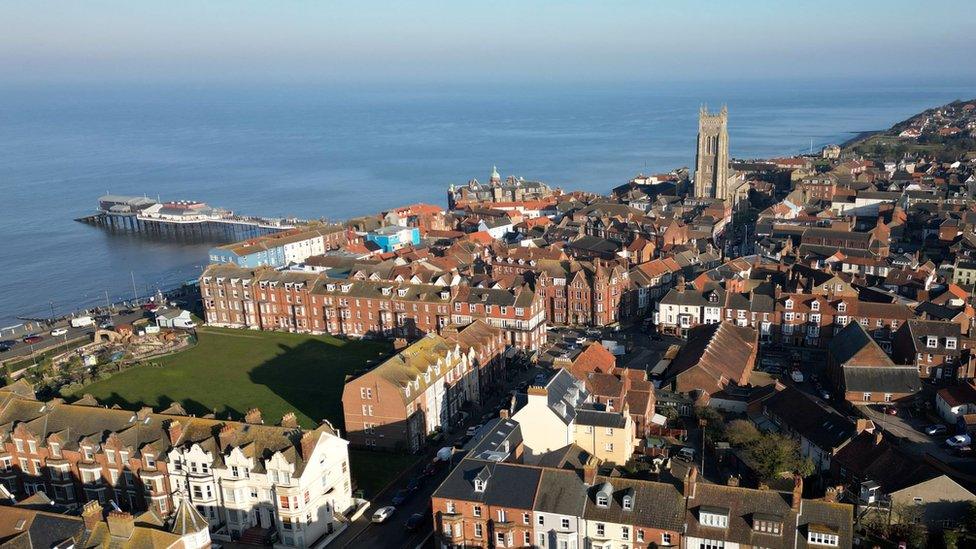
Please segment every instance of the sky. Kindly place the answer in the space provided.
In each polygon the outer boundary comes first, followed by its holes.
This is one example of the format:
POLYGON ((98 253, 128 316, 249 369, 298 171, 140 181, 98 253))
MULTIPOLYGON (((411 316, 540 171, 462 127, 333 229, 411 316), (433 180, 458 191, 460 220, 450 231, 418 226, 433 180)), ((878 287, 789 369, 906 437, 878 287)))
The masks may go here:
POLYGON ((971 0, 719 1, 474 1, 292 0, 0 0, 0 82, 121 81, 358 82, 391 85, 416 82, 490 83, 505 86, 539 81, 556 83, 784 78, 802 79, 883 77, 918 80, 933 76, 969 79, 976 76, 975 2, 971 0))

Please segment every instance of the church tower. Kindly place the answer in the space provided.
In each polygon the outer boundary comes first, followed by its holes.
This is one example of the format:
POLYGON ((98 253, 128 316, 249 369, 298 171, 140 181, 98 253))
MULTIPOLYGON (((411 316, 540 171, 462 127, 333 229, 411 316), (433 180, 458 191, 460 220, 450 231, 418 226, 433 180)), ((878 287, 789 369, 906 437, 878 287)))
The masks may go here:
POLYGON ((728 110, 724 105, 718 114, 710 114, 706 107, 701 107, 699 114, 699 125, 694 182, 695 197, 728 199, 727 185, 730 173, 727 124, 728 110))

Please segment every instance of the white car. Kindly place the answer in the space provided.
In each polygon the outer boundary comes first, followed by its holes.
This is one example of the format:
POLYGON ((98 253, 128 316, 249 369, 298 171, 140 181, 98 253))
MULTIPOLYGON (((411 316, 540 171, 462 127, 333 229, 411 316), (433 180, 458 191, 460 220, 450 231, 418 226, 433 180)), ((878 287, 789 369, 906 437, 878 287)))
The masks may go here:
POLYGON ((372 515, 371 521, 374 523, 382 523, 384 522, 393 515, 396 509, 394 506, 387 506, 379 509, 372 515))
POLYGON ((968 435, 956 435, 947 439, 946 440, 946 445, 950 447, 960 447, 969 446, 971 442, 971 437, 968 435))
POLYGON ((66 335, 68 333, 67 329, 63 328, 58 328, 51 331, 50 334, 53 337, 58 337, 66 335))

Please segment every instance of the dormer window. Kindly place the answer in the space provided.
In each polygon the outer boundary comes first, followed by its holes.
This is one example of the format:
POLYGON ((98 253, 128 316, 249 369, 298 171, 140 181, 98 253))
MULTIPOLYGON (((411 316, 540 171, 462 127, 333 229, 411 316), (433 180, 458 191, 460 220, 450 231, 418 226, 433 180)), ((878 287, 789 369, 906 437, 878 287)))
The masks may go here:
POLYGON ((842 313, 846 312, 846 303, 842 302, 840 303, 839 303, 837 307, 837 311, 842 313))
POLYGON ((753 529, 754 531, 767 534, 780 535, 782 531, 782 521, 779 517, 771 516, 757 515, 753 517, 753 529))
POLYGON ((381 289, 382 295, 389 296, 391 293, 391 289, 388 287, 384 287, 381 289))
POLYGON ((935 336, 927 336, 927 341, 926 346, 929 348, 937 348, 938 346, 938 338, 935 336))
POLYGON ((787 299, 785 302, 785 308, 788 310, 792 310, 793 308, 793 303, 792 299, 787 299))
POLYGON ((820 305, 819 301, 813 301, 811 304, 811 310, 814 311, 819 311, 820 309, 820 305))
POLYGON ((632 510, 633 506, 633 503, 631 495, 627 495, 623 497, 622 502, 622 506, 624 510, 632 510))
POLYGON ((609 499, 608 495, 604 494, 598 494, 596 499, 596 503, 598 507, 605 508, 609 506, 609 499))
POLYGON ((407 294, 407 289, 403 288, 397 290, 399 291, 397 292, 399 297, 405 297, 407 294))
POLYGON ((699 520, 702 525, 705 526, 720 528, 728 528, 728 510, 720 508, 706 507, 701 507, 699 510, 699 520))
POLYGON ((945 343, 946 349, 953 350, 957 349, 957 342, 956 338, 946 338, 946 342, 945 343))
POLYGON ((808 535, 808 543, 812 544, 828 546, 839 546, 839 537, 837 534, 823 531, 813 525, 811 525, 808 535))
POLYGON ((345 293, 349 292, 349 289, 350 291, 352 285, 350 284, 343 284, 341 287, 341 291, 345 293))
POLYGON ((475 479, 474 484, 474 488, 475 492, 482 493, 485 491, 487 482, 481 479, 475 479))

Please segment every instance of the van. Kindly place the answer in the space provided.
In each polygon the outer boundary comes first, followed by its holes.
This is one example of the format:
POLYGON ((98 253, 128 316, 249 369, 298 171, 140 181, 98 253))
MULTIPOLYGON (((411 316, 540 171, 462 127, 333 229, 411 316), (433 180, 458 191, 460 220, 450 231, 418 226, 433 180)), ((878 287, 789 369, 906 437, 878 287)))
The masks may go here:
POLYGON ((695 459, 695 450, 690 447, 682 447, 678 452, 675 458, 682 461, 691 462, 695 459))
POLYGON ((72 327, 77 328, 93 326, 95 322, 91 316, 79 316, 71 319, 70 323, 72 327))

